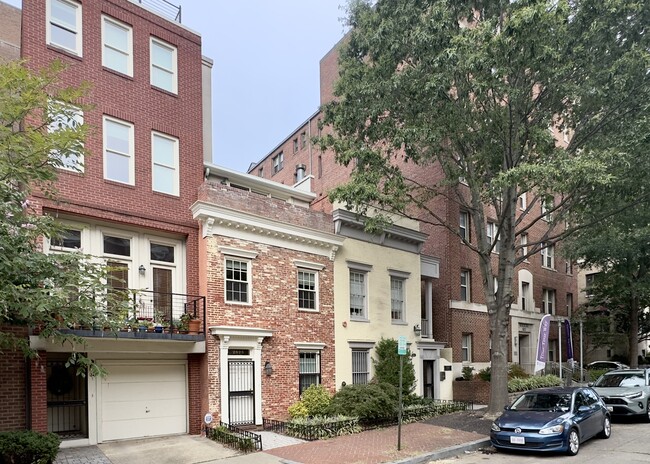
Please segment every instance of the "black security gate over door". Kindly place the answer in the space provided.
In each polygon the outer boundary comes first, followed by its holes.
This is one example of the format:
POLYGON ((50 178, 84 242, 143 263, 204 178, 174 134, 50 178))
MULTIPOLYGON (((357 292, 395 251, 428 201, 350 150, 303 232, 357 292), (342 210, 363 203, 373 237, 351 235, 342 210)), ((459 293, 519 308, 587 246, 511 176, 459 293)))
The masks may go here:
POLYGON ((228 362, 229 380, 228 378, 229 392, 229 423, 233 425, 255 424, 255 399, 254 376, 254 361, 250 360, 232 360, 228 362))
POLYGON ((423 370, 424 380, 423 384, 424 388, 424 397, 433 399, 435 397, 434 386, 434 360, 423 360, 423 370))

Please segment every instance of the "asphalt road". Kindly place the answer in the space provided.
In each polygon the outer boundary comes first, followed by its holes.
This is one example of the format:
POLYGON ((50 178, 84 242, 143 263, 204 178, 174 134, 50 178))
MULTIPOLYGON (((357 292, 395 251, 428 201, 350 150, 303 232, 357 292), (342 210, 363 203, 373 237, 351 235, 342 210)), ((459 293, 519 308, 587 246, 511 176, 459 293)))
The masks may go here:
POLYGON ((496 452, 488 453, 481 451, 466 454, 456 458, 435 461, 436 464, 471 464, 488 463, 492 464, 561 463, 579 464, 594 463, 615 463, 619 464, 650 463, 650 424, 639 422, 626 421, 622 423, 615 421, 612 425, 612 435, 610 439, 604 439, 594 438, 582 444, 578 455, 573 457, 557 454, 512 453, 496 452))

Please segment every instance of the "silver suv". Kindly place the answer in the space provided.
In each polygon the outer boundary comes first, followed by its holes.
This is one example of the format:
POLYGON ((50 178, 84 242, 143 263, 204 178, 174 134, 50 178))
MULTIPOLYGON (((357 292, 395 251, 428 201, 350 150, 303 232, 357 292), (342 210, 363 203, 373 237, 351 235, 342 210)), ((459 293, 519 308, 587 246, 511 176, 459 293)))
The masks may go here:
POLYGON ((612 413, 612 415, 625 416, 643 416, 645 421, 650 422, 650 369, 627 369, 623 370, 614 370, 605 373, 591 386, 602 398, 612 413))

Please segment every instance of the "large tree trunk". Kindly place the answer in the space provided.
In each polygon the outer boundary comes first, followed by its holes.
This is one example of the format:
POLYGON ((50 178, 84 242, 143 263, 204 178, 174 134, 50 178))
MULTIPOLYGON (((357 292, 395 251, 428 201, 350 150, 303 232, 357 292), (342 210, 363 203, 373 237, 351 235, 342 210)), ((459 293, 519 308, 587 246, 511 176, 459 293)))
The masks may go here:
POLYGON ((631 297, 629 317, 630 315, 630 323, 628 331, 628 344, 629 362, 631 368, 638 368, 638 340, 639 326, 638 322, 639 310, 639 300, 637 294, 631 297))
POLYGON ((508 347, 510 319, 508 307, 504 305, 500 307, 495 306, 488 308, 490 319, 492 352, 491 357, 491 377, 490 402, 488 406, 487 414, 492 415, 498 415, 508 403, 508 347))

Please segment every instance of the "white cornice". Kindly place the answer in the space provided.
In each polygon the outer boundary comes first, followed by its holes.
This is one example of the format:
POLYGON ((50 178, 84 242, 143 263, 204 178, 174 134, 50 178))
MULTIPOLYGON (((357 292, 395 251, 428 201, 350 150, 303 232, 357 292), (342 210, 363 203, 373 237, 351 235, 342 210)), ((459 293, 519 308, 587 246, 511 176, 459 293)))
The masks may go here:
POLYGON ((273 335, 273 331, 265 329, 248 327, 226 326, 212 326, 208 328, 209 333, 214 336, 250 337, 258 338, 261 337, 270 337, 273 335))

